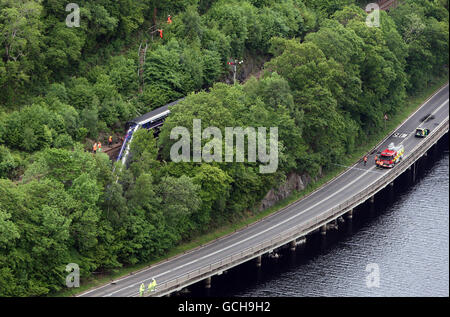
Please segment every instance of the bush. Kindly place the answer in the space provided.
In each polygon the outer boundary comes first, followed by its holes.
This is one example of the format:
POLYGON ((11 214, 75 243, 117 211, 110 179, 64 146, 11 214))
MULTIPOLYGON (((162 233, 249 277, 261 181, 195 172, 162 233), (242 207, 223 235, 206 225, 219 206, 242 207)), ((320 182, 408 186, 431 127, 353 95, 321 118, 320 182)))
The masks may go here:
POLYGON ((0 178, 8 178, 10 175, 11 171, 15 168, 16 168, 17 164, 9 151, 5 146, 1 145, 0 148, 0 178))
POLYGON ((70 135, 66 134, 61 134, 57 136, 54 142, 54 147, 59 148, 69 148, 73 145, 73 141, 70 135))

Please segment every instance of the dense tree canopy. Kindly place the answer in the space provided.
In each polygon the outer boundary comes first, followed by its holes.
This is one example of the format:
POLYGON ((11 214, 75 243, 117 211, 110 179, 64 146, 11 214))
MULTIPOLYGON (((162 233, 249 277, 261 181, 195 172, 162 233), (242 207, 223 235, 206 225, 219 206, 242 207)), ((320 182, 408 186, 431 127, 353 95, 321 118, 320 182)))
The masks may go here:
MULTIPOLYGON (((122 266, 151 261, 182 242, 253 211, 269 190, 282 184, 291 171, 314 177, 352 152, 383 125, 383 116, 402 111, 405 98, 426 88, 433 78, 448 75, 448 1, 405 0, 398 8, 380 14, 380 27, 367 27, 363 1, 347 0, 245 0, 140 0, 80 0, 80 27, 67 27, 66 0, 0 0, 0 296, 37 296, 55 293, 65 287, 65 265, 78 262, 83 279, 95 272, 110 272, 122 266), (173 127, 184 127, 192 134, 194 119, 200 119, 203 128, 214 127, 223 137, 228 127, 278 127, 278 165, 275 173, 260 174, 261 158, 253 162, 245 152, 243 162, 171 162, 170 151, 177 140, 170 138, 173 127), (104 145, 108 135, 123 136, 127 121, 184 96, 184 100, 173 107, 159 134, 141 128, 134 134, 127 166, 112 162, 105 153, 90 153, 93 142, 100 139, 104 145), (227 61, 244 58, 244 64, 237 69, 243 82, 231 86, 232 73, 227 61), (167 23, 168 14, 173 22, 167 23)), ((212 135, 202 139, 201 147, 209 154, 226 154, 225 144, 211 144, 212 135)), ((247 135, 242 143, 249 145, 251 138, 247 135)), ((242 154, 234 149, 233 158, 242 154)))

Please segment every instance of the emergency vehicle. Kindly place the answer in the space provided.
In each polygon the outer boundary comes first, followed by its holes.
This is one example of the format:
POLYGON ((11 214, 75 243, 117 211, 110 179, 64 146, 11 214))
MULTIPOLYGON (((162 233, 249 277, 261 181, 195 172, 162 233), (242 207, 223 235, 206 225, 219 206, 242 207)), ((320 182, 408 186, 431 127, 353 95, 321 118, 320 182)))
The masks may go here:
POLYGON ((404 148, 401 144, 397 146, 395 146, 393 142, 386 149, 382 151, 378 158, 376 162, 377 167, 384 167, 391 168, 396 164, 402 160, 404 153, 404 148))
POLYGON ((415 137, 419 137, 423 138, 427 136, 430 132, 430 130, 425 128, 417 128, 416 130, 415 137))

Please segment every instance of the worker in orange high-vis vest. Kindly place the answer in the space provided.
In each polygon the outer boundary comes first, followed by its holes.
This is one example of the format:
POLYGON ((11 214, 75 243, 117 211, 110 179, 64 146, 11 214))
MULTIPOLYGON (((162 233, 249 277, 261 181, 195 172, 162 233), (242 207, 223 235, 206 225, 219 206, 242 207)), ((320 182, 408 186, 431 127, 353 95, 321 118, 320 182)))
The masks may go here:
POLYGON ((163 36, 163 30, 162 29, 158 29, 159 35, 160 33, 160 37, 162 40, 163 36))
POLYGON ((112 136, 110 135, 108 141, 110 147, 112 144, 112 136))
POLYGON ((93 148, 93 153, 95 154, 97 150, 97 143, 94 143, 93 148))
POLYGON ((171 16, 169 15, 167 19, 167 23, 170 24, 172 23, 171 16))
POLYGON ((365 167, 368 159, 367 156, 364 156, 364 165, 365 167))

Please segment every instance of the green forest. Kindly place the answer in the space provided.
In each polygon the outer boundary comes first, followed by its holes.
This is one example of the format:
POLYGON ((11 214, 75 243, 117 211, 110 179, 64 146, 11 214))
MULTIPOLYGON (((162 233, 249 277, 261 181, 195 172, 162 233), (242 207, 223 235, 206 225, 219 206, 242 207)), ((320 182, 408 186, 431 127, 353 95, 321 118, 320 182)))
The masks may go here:
POLYGON ((79 263, 82 280, 97 272, 112 272, 122 267, 147 262, 165 254, 179 244, 252 212, 269 190, 282 184, 290 172, 316 176, 351 153, 384 125, 384 116, 402 112, 405 99, 423 91, 434 78, 448 76, 449 23, 448 0, 403 0, 397 8, 380 12, 380 26, 367 26, 366 2, 351 0, 79 0, 80 27, 67 27, 66 0, 0 0, 0 296, 49 296, 65 288, 66 267, 68 263, 79 263), (191 129, 194 118, 200 118, 204 127, 279 127, 279 166, 274 174, 259 174, 258 163, 176 163, 170 161, 170 130, 177 125, 191 129), (130 146, 132 157, 128 169, 114 162, 104 153, 93 154, 91 148, 96 140, 106 144, 110 134, 115 141, 126 133, 125 122, 182 97, 187 98, 173 107, 157 138, 145 128, 137 131, 130 146), (243 66, 238 67, 238 82, 233 84, 231 68, 226 63, 232 59, 244 60, 243 66), (144 62, 139 53, 144 44, 148 46, 144 62))

